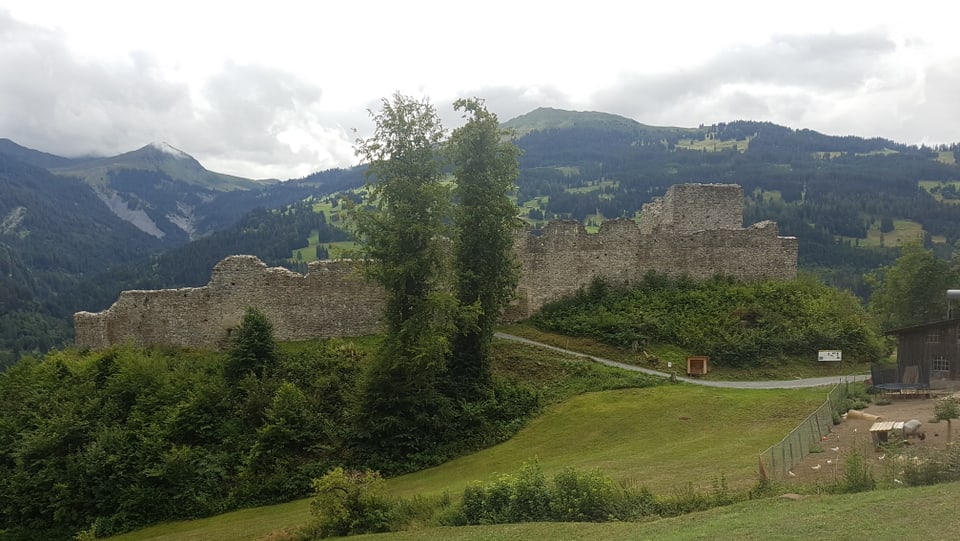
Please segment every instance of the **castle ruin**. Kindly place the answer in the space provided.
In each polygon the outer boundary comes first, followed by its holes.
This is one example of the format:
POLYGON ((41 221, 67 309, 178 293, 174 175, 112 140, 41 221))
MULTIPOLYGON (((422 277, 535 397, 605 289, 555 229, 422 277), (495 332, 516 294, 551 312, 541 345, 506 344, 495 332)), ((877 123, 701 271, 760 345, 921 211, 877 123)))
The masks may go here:
MULTIPOLYGON (((597 234, 588 234, 581 223, 570 221, 550 222, 537 236, 528 230, 517 232, 514 251, 521 268, 516 300, 506 316, 512 319, 524 319, 548 302, 570 294, 599 277, 613 283, 638 282, 648 271, 699 278, 724 275, 745 279, 794 279, 797 271, 797 238, 780 236, 776 223, 767 221, 743 228, 743 188, 733 184, 685 184, 672 186, 663 197, 643 206, 639 224, 631 220, 604 221, 597 234)), ((383 290, 361 276, 355 263, 350 261, 321 261, 310 263, 306 275, 279 268, 268 268, 254 256, 230 256, 216 265, 207 286, 153 291, 124 291, 111 307, 99 313, 81 312, 74 315, 76 344, 79 348, 102 349, 114 344, 193 346, 213 349, 225 347, 249 306, 260 308, 273 324, 276 340, 289 341, 339 336, 353 336, 378 332, 384 301, 383 290)))

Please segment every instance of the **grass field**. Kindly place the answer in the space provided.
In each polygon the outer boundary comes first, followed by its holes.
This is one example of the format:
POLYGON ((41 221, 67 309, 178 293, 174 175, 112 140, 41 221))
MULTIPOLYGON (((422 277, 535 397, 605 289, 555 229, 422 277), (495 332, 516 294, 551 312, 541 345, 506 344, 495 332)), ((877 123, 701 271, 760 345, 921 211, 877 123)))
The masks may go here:
MULTIPOLYGON (((389 490, 396 495, 439 494, 448 491, 455 497, 472 480, 489 480, 501 473, 514 473, 526 462, 537 458, 548 477, 568 465, 588 469, 599 468, 610 477, 633 480, 657 493, 669 496, 675 488, 689 485, 707 489, 722 475, 732 488, 747 488, 756 482, 757 455, 784 435, 825 399, 826 389, 779 391, 726 390, 686 385, 664 385, 659 387, 587 393, 553 406, 508 442, 424 471, 388 480, 389 490)), ((207 541, 268 539, 272 532, 300 527, 310 519, 307 499, 290 503, 229 513, 211 518, 160 525, 114 538, 118 541, 201 540, 207 541)), ((451 530, 443 528, 402 534, 397 539, 450 539, 452 535, 476 535, 468 539, 487 539, 502 532, 522 531, 516 539, 552 538, 546 533, 560 527, 584 531, 607 531, 611 525, 526 525, 494 528, 486 532, 472 528, 451 530)))
POLYGON ((583 186, 570 188, 565 188, 564 192, 573 193, 588 193, 602 190, 606 188, 616 188, 619 186, 619 182, 606 180, 608 181, 592 181, 583 186))
MULTIPOLYGON (((890 232, 881 233, 879 226, 879 222, 874 223, 872 227, 868 229, 866 238, 840 237, 844 239, 856 243, 858 246, 867 248, 874 247, 891 247, 900 246, 906 243, 911 242, 922 241, 926 233, 921 224, 908 220, 894 220, 894 230, 890 232)), ((937 238, 932 238, 933 242, 937 242, 937 238)))
POLYGON ((630 541, 643 540, 676 541, 711 540, 766 541, 773 539, 788 541, 807 541, 813 539, 824 539, 832 541, 898 541, 919 539, 932 540, 955 539, 960 520, 954 504, 960 497, 960 483, 951 483, 937 486, 891 490, 833 496, 814 496, 795 501, 774 498, 755 500, 698 513, 643 523, 535 523, 453 528, 436 528, 389 534, 357 536, 350 539, 390 541, 513 541, 587 539, 594 541, 630 541))
POLYGON ((748 149, 749 145, 749 138, 742 140, 723 140, 707 139, 703 140, 687 139, 680 139, 676 146, 678 148, 699 151, 716 152, 734 149, 742 153, 748 149))
POLYGON ((938 154, 937 161, 945 164, 952 165, 957 163, 955 155, 953 151, 939 151, 938 154))
POLYGON ((933 190, 938 187, 945 186, 951 186, 960 189, 960 182, 954 182, 934 181, 922 180, 918 182, 920 188, 932 194, 937 201, 948 204, 960 204, 960 199, 944 199, 942 195, 938 193, 933 193, 933 190))
POLYGON ((885 233, 881 233, 878 223, 868 230, 868 235, 866 239, 860 241, 860 245, 866 247, 876 247, 883 246, 887 247, 904 245, 904 243, 911 242, 922 241, 925 234, 922 225, 916 222, 905 220, 894 220, 894 231, 885 233))
MULTIPOLYGON (((773 498, 754 500, 693 514, 641 523, 535 523, 458 527, 436 527, 404 532, 350 537, 359 541, 551 541, 573 539, 589 539, 593 541, 631 541, 642 540, 679 541, 713 539, 747 541, 828 539, 832 541, 899 541, 915 539, 936 540, 954 539, 960 523, 954 502, 960 500, 960 482, 941 485, 831 496, 811 496, 795 501, 773 498)), ((162 526, 111 539, 117 540, 190 541, 264 541, 281 538, 278 533, 285 529, 293 530, 309 516, 306 500, 290 504, 242 511, 208 519, 162 526)))

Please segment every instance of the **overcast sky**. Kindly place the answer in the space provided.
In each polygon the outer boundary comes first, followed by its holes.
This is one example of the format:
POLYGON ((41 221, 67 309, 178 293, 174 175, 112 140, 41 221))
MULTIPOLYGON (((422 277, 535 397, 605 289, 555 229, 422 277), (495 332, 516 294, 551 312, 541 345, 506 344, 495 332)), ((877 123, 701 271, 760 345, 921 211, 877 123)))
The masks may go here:
POLYGON ((687 0, 673 2, 484 0, 476 2, 402 0, 262 1, 165 0, 160 2, 76 0, 0 0, 0 136, 32 148, 65 156, 118 154, 161 140, 194 156, 209 169, 254 178, 297 178, 319 170, 356 164, 352 143, 373 127, 367 112, 396 91, 432 100, 451 129, 457 125, 449 103, 459 97, 481 96, 502 122, 540 106, 610 112, 648 124, 690 127, 740 119, 759 120, 836 135, 881 136, 907 144, 960 142, 960 21, 948 3, 841 0, 792 2, 740 0, 734 2, 687 0))

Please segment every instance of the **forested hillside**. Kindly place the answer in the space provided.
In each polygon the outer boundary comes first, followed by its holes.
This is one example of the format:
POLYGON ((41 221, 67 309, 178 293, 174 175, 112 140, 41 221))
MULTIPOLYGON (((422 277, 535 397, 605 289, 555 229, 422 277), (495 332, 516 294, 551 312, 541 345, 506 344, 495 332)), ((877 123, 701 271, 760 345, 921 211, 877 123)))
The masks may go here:
POLYGON ((508 123, 524 135, 518 139, 522 154, 519 199, 532 223, 557 218, 571 218, 593 225, 604 219, 636 216, 643 204, 664 193, 670 185, 687 182, 742 184, 746 197, 745 225, 768 219, 779 223, 781 234, 800 238, 800 268, 814 270, 829 283, 851 289, 865 299, 870 293, 862 278, 863 273, 893 260, 904 236, 923 242, 948 256, 960 236, 960 208, 954 199, 960 180, 957 144, 937 149, 905 145, 884 139, 828 136, 809 130, 796 130, 768 123, 740 121, 688 129, 622 124, 611 130, 608 119, 595 120, 596 113, 549 112, 556 120, 547 123, 542 110, 530 122, 535 131, 528 131, 523 116, 508 123))
MULTIPOLYGON (((864 275, 895 260, 904 241, 918 241, 942 257, 949 257, 960 237, 960 171, 957 144, 935 148, 911 146, 885 139, 829 135, 762 122, 740 121, 691 128, 650 126, 607 113, 573 112, 542 108, 504 123, 516 132, 521 150, 518 201, 521 215, 533 226, 555 218, 582 220, 590 230, 606 218, 637 217, 642 205, 663 194, 669 186, 690 181, 742 184, 746 195, 744 225, 764 220, 777 221, 781 234, 799 237, 800 269, 815 272, 825 283, 854 291, 865 302, 872 290, 864 275)), ((73 160, 23 148, 8 140, 0 140, 0 329, 0 365, 24 352, 41 351, 69 342, 72 333, 70 315, 78 310, 98 310, 110 305, 122 289, 201 285, 206 282, 213 264, 232 253, 254 253, 272 265, 298 266, 290 249, 307 246, 307 238, 316 233, 316 243, 345 239, 345 234, 330 227, 326 216, 314 215, 300 202, 362 185, 362 168, 323 171, 294 181, 253 184, 255 189, 218 190, 197 181, 207 173, 193 160, 147 147, 119 157, 103 173, 103 186, 122 195, 125 204, 151 218, 161 235, 147 233, 111 212, 89 184, 106 161, 73 160), (43 168, 84 173, 87 182, 52 174, 43 168), (179 212, 176 224, 165 219, 179 212)))
MULTIPOLYGON (((326 171, 282 183, 263 183, 255 189, 216 190, 171 177, 175 170, 106 167, 105 160, 73 160, 39 152, 5 140, 0 141, 0 368, 27 352, 42 352, 72 342, 72 314, 81 310, 99 310, 109 306, 123 289, 191 286, 205 284, 215 263, 233 253, 253 253, 273 265, 295 266, 302 263, 290 259, 292 249, 306 246, 311 235, 323 243, 345 239, 346 235, 327 226, 324 215, 312 212, 304 202, 306 198, 352 188, 362 183, 362 170, 358 168, 326 171), (105 185, 97 188, 79 178, 54 174, 44 167, 82 171, 101 170, 105 185), (181 219, 167 219, 179 212, 181 219), (125 206, 130 212, 116 212, 125 206), (191 242, 191 232, 198 237, 191 242)), ((137 156, 148 161, 162 151, 140 151, 123 156, 127 165, 137 156)), ((198 163, 191 170, 195 180, 205 174, 198 163)))

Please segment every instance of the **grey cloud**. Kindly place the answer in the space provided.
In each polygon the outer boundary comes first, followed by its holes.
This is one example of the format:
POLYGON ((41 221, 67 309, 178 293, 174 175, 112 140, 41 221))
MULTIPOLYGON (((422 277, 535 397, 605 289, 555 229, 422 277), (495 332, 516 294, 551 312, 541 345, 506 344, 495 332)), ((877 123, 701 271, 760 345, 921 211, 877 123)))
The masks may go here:
POLYGON ((86 154, 110 155, 132 150, 152 141, 163 140, 194 155, 210 168, 212 164, 230 168, 227 172, 287 178, 354 162, 346 130, 320 112, 321 89, 287 72, 253 65, 229 64, 212 76, 199 93, 205 103, 196 103, 188 85, 169 81, 154 58, 140 51, 114 63, 92 62, 73 55, 61 33, 15 21, 7 11, 0 10, 0 106, 0 135, 30 147, 67 156, 86 154), (298 142, 287 144, 278 140, 278 135, 289 131, 298 142))
POLYGON ((210 78, 202 90, 204 104, 196 120, 199 132, 181 134, 187 140, 186 147, 212 156, 229 156, 229 160, 210 161, 232 169, 241 167, 260 177, 295 178, 323 169, 353 165, 357 161, 353 151, 354 140, 371 123, 364 108, 345 112, 331 112, 322 107, 322 88, 290 72, 264 66, 230 63, 210 78), (285 141, 286 135, 298 141, 285 141))
MULTIPOLYGON (((564 93, 555 87, 551 86, 521 87, 507 86, 488 86, 461 92, 457 98, 477 97, 485 100, 486 108, 496 114, 502 123, 539 107, 576 108, 576 104, 571 101, 564 93)), ((459 125, 459 119, 450 107, 451 120, 448 125, 459 125)))
POLYGON ((95 152, 106 154, 128 150, 129 132, 142 133, 148 143, 151 126, 163 124, 166 117, 186 115, 189 110, 189 98, 186 86, 162 80, 157 74, 156 65, 150 57, 142 54, 131 57, 129 63, 109 65, 87 63, 71 54, 62 35, 56 32, 20 23, 12 19, 8 12, 0 11, 0 69, 5 75, 0 81, 0 103, 4 111, 0 124, 0 133, 28 146, 66 155, 95 152))
POLYGON ((283 146, 274 136, 285 127, 277 124, 278 115, 294 115, 298 111, 311 107, 321 100, 321 90, 299 80, 293 75, 274 69, 258 66, 231 64, 227 65, 207 82, 202 91, 205 103, 197 121, 208 133, 199 134, 190 141, 198 150, 216 152, 233 150, 246 154, 269 154, 283 146))
POLYGON ((923 74, 923 87, 915 93, 904 96, 897 106, 899 110, 881 109, 881 115, 899 120, 898 125, 894 125, 898 133, 903 133, 910 139, 904 142, 918 144, 924 142, 931 144, 947 143, 960 141, 960 102, 956 99, 960 88, 960 56, 940 64, 929 66, 923 74))
MULTIPOLYGON (((867 32, 847 35, 831 34, 794 36, 781 35, 760 46, 744 46, 724 51, 708 59, 697 67, 657 74, 625 73, 616 86, 602 90, 592 97, 592 101, 599 109, 627 115, 642 120, 665 110, 686 107, 694 102, 719 100, 725 87, 744 87, 751 86, 825 94, 840 91, 851 91, 861 87, 868 79, 883 75, 883 59, 895 51, 897 46, 887 37, 878 33, 867 32)), ((745 113, 759 111, 764 108, 756 102, 765 98, 757 92, 745 113)), ((728 100, 728 105, 734 105, 734 101, 728 100)), ((741 95, 740 101, 747 103, 741 95)))
POLYGON ((774 36, 768 45, 737 48, 718 56, 708 67, 712 79, 785 85, 828 91, 839 88, 855 88, 876 71, 880 59, 896 50, 896 45, 887 37, 874 33, 854 34, 829 34, 796 36, 786 35, 774 36))

